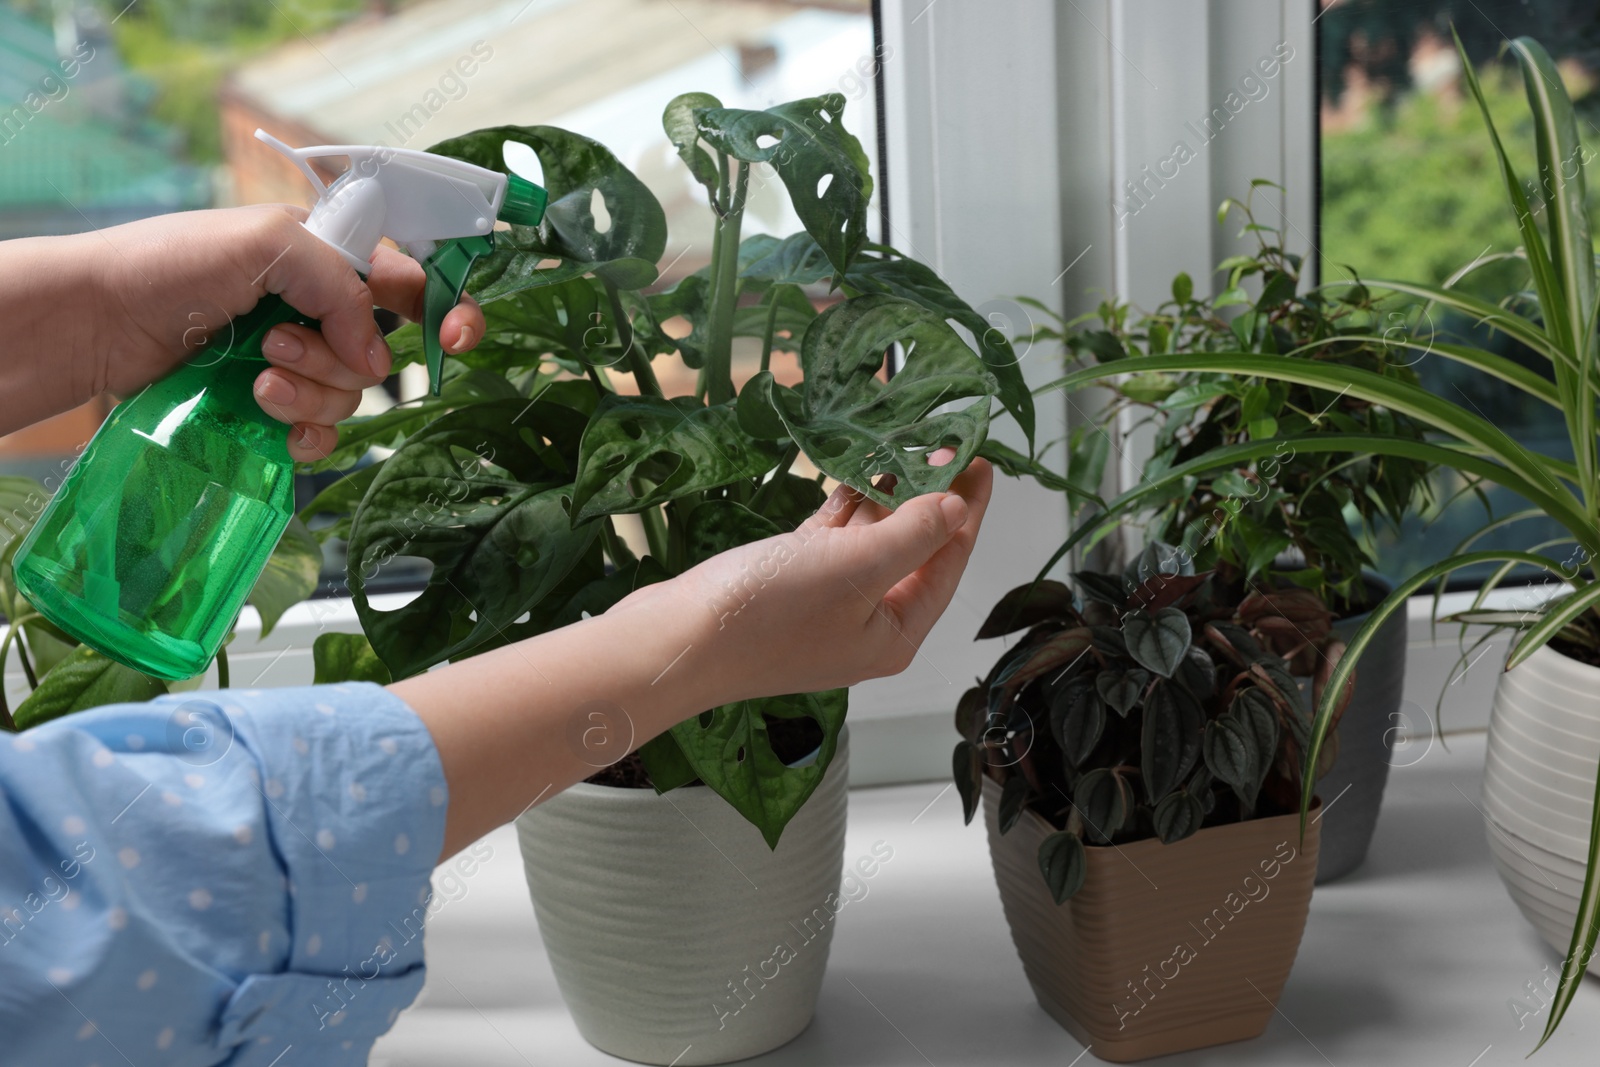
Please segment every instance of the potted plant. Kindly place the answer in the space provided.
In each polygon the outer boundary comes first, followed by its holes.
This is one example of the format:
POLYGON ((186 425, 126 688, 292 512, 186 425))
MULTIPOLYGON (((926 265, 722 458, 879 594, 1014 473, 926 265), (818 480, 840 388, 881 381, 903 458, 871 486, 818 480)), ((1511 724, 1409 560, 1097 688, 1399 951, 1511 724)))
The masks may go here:
MULTIPOLYGON (((1567 954, 1541 1043, 1556 1030, 1591 960, 1600 923, 1600 878, 1592 860, 1600 846, 1592 815, 1600 753, 1600 589, 1591 563, 1600 549, 1600 458, 1596 434, 1597 365, 1595 260, 1584 175, 1588 158, 1561 74, 1543 47, 1527 37, 1508 44, 1521 69, 1534 122, 1537 178, 1520 178, 1505 153, 1472 65, 1461 52, 1467 84, 1483 115, 1523 247, 1474 262, 1526 263, 1531 291, 1513 291, 1497 304, 1455 287, 1384 280, 1366 286, 1457 311, 1548 362, 1548 375, 1474 345, 1428 341, 1434 355, 1461 363, 1496 388, 1516 390, 1551 408, 1551 419, 1566 428, 1573 458, 1531 450, 1479 413, 1402 381, 1358 369, 1326 367, 1281 355, 1242 352, 1147 356, 1119 362, 1117 371, 1232 375, 1340 390, 1426 424, 1430 432, 1425 443, 1360 432, 1286 437, 1298 451, 1359 452, 1424 460, 1509 489, 1529 501, 1530 508, 1496 519, 1447 558, 1399 584, 1356 633, 1330 684, 1336 692, 1390 616, 1402 610, 1408 598, 1460 568, 1489 564, 1498 567, 1480 586, 1474 609, 1454 619, 1520 630, 1496 692, 1485 784, 1485 807, 1496 855, 1513 896, 1549 942, 1567 954), (1534 568, 1571 588, 1559 597, 1529 596, 1516 610, 1484 612, 1485 599, 1517 567, 1534 568), (1482 533, 1542 515, 1561 525, 1569 538, 1523 550, 1471 550, 1482 533), (1509 850, 1495 838, 1526 841, 1509 850)), ((1326 696, 1315 717, 1309 754, 1320 752, 1334 717, 1326 696)), ((1084 368, 1062 378, 1055 387, 1074 388, 1105 375, 1104 368, 1084 368)), ((1262 441, 1248 449, 1265 456, 1274 446, 1262 441)))
MULTIPOLYGON (((977 636, 981 639, 1027 629, 958 706, 954 777, 969 822, 982 798, 995 874, 1014 943, 1040 1005, 1102 1059, 1126 1061, 1252 1037, 1264 1030, 1295 958, 1315 879, 1320 826, 1315 820, 1301 837, 1297 812, 1310 729, 1310 703, 1291 671, 1291 659, 1310 651, 1306 640, 1283 626, 1269 594, 1227 591, 1214 573, 1195 574, 1173 546, 1153 545, 1122 574, 1076 574, 1080 597, 1053 580, 1018 587, 1000 600, 977 636)), ((1338 659, 1337 643, 1326 637, 1323 664, 1338 659)), ((1319 692, 1333 671, 1325 665, 1316 678, 1319 692)))
MULTIPOLYGON (((1124 419, 1154 432, 1142 482, 1106 506, 1086 510, 1062 553, 1120 531, 1139 530, 1146 538, 1179 545, 1201 569, 1216 569, 1226 582, 1269 591, 1305 589, 1334 611, 1333 633, 1347 643, 1390 588, 1376 575, 1369 531, 1382 524, 1395 526, 1428 499, 1428 463, 1415 458, 1358 453, 1347 455, 1297 451, 1285 438, 1315 432, 1367 433, 1422 441, 1425 427, 1418 420, 1359 397, 1302 384, 1191 372, 1154 371, 1118 377, 1103 383, 1114 393, 1096 432, 1079 436, 1077 469, 1088 471, 1102 461, 1111 433, 1124 419), (1253 446, 1268 442, 1273 446, 1265 456, 1253 446)), ((1069 323, 1037 303, 1057 324, 1035 331, 1034 340, 1059 340, 1070 353, 1115 371, 1118 361, 1142 356, 1233 351, 1280 353, 1329 366, 1347 366, 1415 385, 1414 352, 1396 341, 1395 324, 1367 290, 1300 291, 1302 259, 1285 249, 1285 235, 1255 222, 1251 201, 1266 181, 1256 181, 1245 201, 1225 200, 1218 220, 1237 210, 1257 245, 1253 254, 1228 256, 1217 268, 1225 281, 1216 297, 1200 296, 1187 273, 1175 276, 1169 301, 1147 314, 1115 301, 1069 323), (1260 294, 1252 298, 1243 286, 1253 278, 1260 294)), ((1405 617, 1395 615, 1375 637, 1359 672, 1350 708, 1330 741, 1338 754, 1317 786, 1327 805, 1321 829, 1318 879, 1326 883, 1361 864, 1376 827, 1403 693, 1407 639, 1405 617)), ((1291 626, 1321 626, 1321 604, 1291 626)))
MULTIPOLYGON (((723 107, 707 94, 684 94, 667 104, 662 123, 715 217, 710 264, 654 292, 668 235, 664 211, 649 190, 600 143, 553 126, 495 127, 442 143, 431 150, 502 170, 505 142, 525 144, 539 157, 551 202, 539 228, 513 227, 467 281, 489 323, 483 343, 451 367, 444 393, 344 427, 342 448, 322 468, 344 467, 376 444, 385 454, 331 487, 304 510, 326 536, 347 539, 349 586, 370 648, 358 637, 327 635, 317 642, 319 679, 403 677, 601 612, 638 587, 674 575, 723 550, 796 526, 822 503, 824 475, 852 485, 885 505, 947 487, 984 443, 994 395, 1031 434, 1032 404, 1011 349, 927 267, 865 238, 872 181, 860 143, 841 125, 845 99, 835 93, 754 112, 723 107), (786 238, 740 235, 752 182, 782 182, 805 229, 786 238), (367 595, 371 576, 396 557, 422 558, 433 568, 422 593, 398 609, 367 595), (666 396, 651 361, 671 355, 693 374, 687 395, 666 396), (736 376, 734 338, 755 339, 761 362, 736 376), (618 524, 625 515, 642 525, 642 551, 631 549, 618 524), (891 380, 879 379, 886 352, 899 345, 905 357, 891 380), (946 321, 975 327, 977 352, 946 321), (928 452, 954 448, 950 464, 931 467, 928 452)), ((528 811, 517 823, 543 939, 580 1032, 597 1047, 635 1061, 690 1065, 746 1058, 785 1043, 810 1021, 826 960, 842 863, 846 774, 845 690, 716 707, 656 738, 633 738, 621 708, 577 708, 577 743, 601 773, 528 811)), ((391 335, 397 364, 421 355, 416 326, 391 335)), ((734 624, 745 589, 712 609, 734 624)))

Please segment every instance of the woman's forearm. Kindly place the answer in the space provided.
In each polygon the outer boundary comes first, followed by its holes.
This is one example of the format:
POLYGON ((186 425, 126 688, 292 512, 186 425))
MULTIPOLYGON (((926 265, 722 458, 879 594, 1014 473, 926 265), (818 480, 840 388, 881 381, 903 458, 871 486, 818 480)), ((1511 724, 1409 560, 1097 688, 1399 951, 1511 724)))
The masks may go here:
POLYGON ((708 650, 709 610, 675 599, 673 591, 664 589, 647 603, 623 604, 600 616, 395 683, 389 689, 415 710, 434 738, 450 792, 442 859, 455 853, 488 831, 511 820, 534 803, 579 782, 680 721, 723 702, 726 683, 701 651, 708 650))
POLYGON ((87 235, 21 239, 0 243, 0 273, 8 282, 0 291, 0 322, 6 323, 4 340, 0 342, 0 392, 7 400, 0 408, 0 435, 83 404, 105 388, 95 357, 94 322, 117 315, 117 308, 107 306, 94 277, 97 258, 114 254, 110 248, 93 249, 84 242, 87 235))

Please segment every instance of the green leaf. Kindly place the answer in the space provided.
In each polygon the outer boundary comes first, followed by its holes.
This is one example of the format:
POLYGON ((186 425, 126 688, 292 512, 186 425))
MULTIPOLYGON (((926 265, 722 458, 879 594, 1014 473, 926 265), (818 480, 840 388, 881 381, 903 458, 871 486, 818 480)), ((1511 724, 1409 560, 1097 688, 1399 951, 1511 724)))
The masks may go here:
POLYGON ((778 409, 793 437, 818 468, 890 508, 921 493, 944 491, 967 466, 986 438, 993 381, 975 355, 940 318, 911 302, 884 296, 865 296, 837 304, 814 320, 801 346, 806 388, 798 417, 781 404, 778 409), (908 348, 905 366, 887 384, 874 378, 886 350, 897 341, 908 348), (942 446, 954 447, 955 458, 938 468, 927 463, 926 454, 942 446), (891 494, 878 490, 872 481, 886 472, 897 479, 891 494), (977 398, 960 410, 935 413, 937 409, 966 398, 977 398))
POLYGON ((1197 702, 1178 686, 1159 681, 1152 689, 1144 704, 1140 747, 1141 771, 1149 803, 1158 803, 1189 773, 1200 756, 1203 713, 1197 702))
POLYGON ((378 656, 364 635, 331 632, 319 635, 313 643, 314 685, 322 685, 358 681, 387 685, 393 681, 391 672, 378 656))
POLYGON ((1189 303, 1193 296, 1193 283, 1191 278, 1187 273, 1181 272, 1174 277, 1172 284, 1172 295, 1174 300, 1181 305, 1189 303))
POLYGON ((1124 718, 1138 703, 1151 678, 1148 672, 1133 667, 1127 670, 1107 669, 1096 672, 1095 683, 1099 695, 1105 703, 1113 708, 1124 718))
POLYGON ((981 797, 982 757, 977 747, 967 740, 961 740, 955 747, 952 757, 953 779, 962 803, 964 824, 970 824, 981 797))
POLYGON ((257 609, 261 619, 261 638, 268 636, 286 610, 306 599, 315 591, 320 577, 323 555, 321 545, 301 520, 294 517, 285 529, 247 599, 257 609))
POLYGON ((700 144, 695 114, 698 109, 721 108, 721 101, 709 94, 700 92, 682 93, 670 101, 663 112, 662 123, 668 138, 690 171, 695 180, 705 187, 714 199, 719 185, 718 169, 715 162, 700 144))
POLYGON ((1219 779, 1231 787, 1247 810, 1253 807, 1258 786, 1256 771, 1263 759, 1251 731, 1234 715, 1222 715, 1205 726, 1203 748, 1207 768, 1219 779))
POLYGON ((998 807, 998 830, 1003 835, 1010 831, 1020 819, 1025 809, 1025 805, 1030 793, 1030 788, 1026 779, 1020 775, 1014 775, 1005 781, 998 807))
POLYGON ((729 549, 782 533, 779 525, 732 500, 709 499, 695 505, 685 522, 684 538, 688 566, 695 566, 729 549))
POLYGON ((791 404, 791 414, 798 415, 797 400, 792 392, 779 387, 770 371, 760 371, 744 384, 736 403, 736 415, 741 429, 755 439, 769 441, 788 440, 789 430, 778 408, 780 402, 791 404))
POLYGON ((1075 678, 1059 690, 1052 702, 1050 714, 1050 728, 1068 761, 1075 767, 1082 765, 1090 756, 1102 737, 1106 724, 1105 705, 1097 691, 1095 681, 1088 678, 1075 678))
POLYGON ((1166 607, 1153 614, 1140 609, 1129 612, 1123 621, 1123 632, 1131 655, 1143 666, 1165 678, 1171 677, 1187 653, 1192 637, 1191 629, 1187 616, 1179 608, 1166 607))
POLYGON ((366 465, 341 476, 317 495, 298 514, 298 520, 309 528, 310 521, 318 516, 329 515, 335 516, 334 522, 311 531, 312 536, 325 543, 330 538, 348 539, 352 516, 383 465, 381 460, 366 465))
POLYGON ((1035 430, 1035 412, 1032 396, 1022 374, 1019 359, 1010 341, 997 324, 987 320, 963 300, 928 266, 890 250, 895 258, 859 258, 844 276, 845 285, 859 292, 885 294, 909 300, 968 329, 976 340, 980 357, 997 382, 1000 403, 1010 412, 1032 448, 1035 430))
POLYGON ((550 594, 587 551, 599 528, 593 522, 573 531, 566 504, 572 492, 567 465, 575 460, 578 435, 587 420, 584 412, 546 398, 553 388, 533 401, 494 401, 448 414, 412 437, 385 463, 354 518, 349 547, 349 584, 365 633, 396 678, 406 677, 439 662, 508 641, 513 624, 550 594), (421 557, 433 565, 424 592, 402 607, 380 612, 369 601, 364 584, 396 556, 421 557))
POLYGON ((1079 891, 1084 885, 1087 875, 1087 856, 1082 841, 1075 833, 1058 832, 1049 836, 1041 843, 1038 854, 1038 862, 1046 883, 1056 904, 1060 905, 1079 891))
POLYGON ((109 704, 147 701, 168 691, 164 683, 114 661, 86 646, 80 646, 40 680, 39 686, 15 709, 14 720, 18 729, 24 730, 67 714, 109 704))
MULTIPOLYGON (((814 284, 832 275, 835 271, 821 247, 809 233, 802 231, 786 238, 741 269, 740 277, 748 281, 772 285, 783 284, 806 285, 814 284)), ((758 238, 752 236, 742 243, 741 250, 758 238)))
POLYGON ((19 618, 26 612, 13 578, 13 558, 26 535, 42 513, 50 497, 42 485, 30 478, 12 475, 0 475, 0 613, 9 618, 19 618))
POLYGON ((646 771, 658 795, 687 785, 697 780, 696 772, 669 731, 649 740, 637 750, 646 771))
POLYGON ((537 267, 543 259, 558 258, 578 273, 592 272, 622 289, 639 289, 654 282, 667 239, 667 221, 662 207, 650 190, 604 146, 586 137, 552 126, 504 126, 483 129, 432 146, 428 151, 454 157, 506 174, 501 147, 508 140, 531 146, 540 161, 550 201, 538 228, 514 227, 509 235, 496 235, 506 244, 481 260, 469 279, 468 289, 483 303, 561 278, 537 267), (598 230, 592 204, 598 192, 610 221, 604 232, 598 230))
POLYGON ((1193 835, 1200 829, 1204 818, 1204 810, 1200 801, 1185 790, 1178 790, 1167 795, 1155 807, 1152 814, 1152 821, 1157 836, 1164 844, 1171 844, 1193 835))
POLYGON ((784 828, 817 787, 833 757, 845 718, 848 690, 836 689, 819 693, 773 697, 725 705, 672 727, 671 734, 699 778, 760 830, 770 848, 776 848, 784 828), (781 762, 770 745, 764 715, 786 718, 807 716, 822 726, 823 739, 817 759, 804 766, 790 767, 781 762))
POLYGON ((1070 617, 1075 606, 1072 591, 1063 583, 1049 579, 1019 586, 1007 592, 993 608, 976 635, 975 640, 984 640, 1027 628, 1047 619, 1061 617, 1070 617))
POLYGON ((873 186, 867 157, 858 140, 843 126, 842 115, 846 102, 844 95, 832 93, 778 105, 763 112, 713 107, 696 112, 700 136, 713 147, 747 163, 770 163, 788 190, 795 212, 838 272, 846 270, 865 242, 868 208, 873 186), (759 143, 762 138, 775 138, 774 143, 764 147, 759 143))
POLYGON ((636 512, 688 494, 762 476, 776 464, 779 451, 769 443, 748 436, 739 426, 732 403, 708 407, 690 396, 668 400, 658 397, 608 394, 601 401, 583 435, 578 472, 572 493, 573 526, 602 515, 636 512))

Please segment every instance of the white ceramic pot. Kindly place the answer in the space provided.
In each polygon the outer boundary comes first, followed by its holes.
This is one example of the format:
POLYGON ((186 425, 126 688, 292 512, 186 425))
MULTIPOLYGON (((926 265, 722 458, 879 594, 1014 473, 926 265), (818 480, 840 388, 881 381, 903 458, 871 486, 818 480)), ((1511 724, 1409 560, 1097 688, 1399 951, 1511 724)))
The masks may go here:
POLYGON ((658 796, 653 791, 580 784, 528 811, 516 823, 538 925, 560 989, 583 1037, 600 1050, 634 1061, 679 1067, 723 1063, 762 1054, 798 1036, 813 1016, 831 940, 842 872, 847 800, 847 730, 822 781, 771 851, 758 830, 709 789, 696 785, 658 796))
MULTIPOLYGON (((1545 646, 1512 671, 1500 675, 1490 722, 1483 794, 1488 837, 1494 862, 1515 903, 1548 943, 1563 955, 1568 949, 1583 882, 1600 754, 1600 671, 1545 646)), ((1599 959, 1591 962, 1589 970, 1600 975, 1599 959)))

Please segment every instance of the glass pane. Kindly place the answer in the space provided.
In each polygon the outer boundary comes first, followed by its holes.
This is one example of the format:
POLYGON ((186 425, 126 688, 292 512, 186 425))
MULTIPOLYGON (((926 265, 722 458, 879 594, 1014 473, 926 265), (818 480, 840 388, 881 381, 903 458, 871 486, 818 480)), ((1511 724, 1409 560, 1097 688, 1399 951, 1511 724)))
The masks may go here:
MULTIPOLYGON (((705 90, 732 107, 760 108, 801 97, 836 91, 847 98, 844 120, 876 162, 873 31, 870 0, 771 3, 760 0, 527 0, 474 6, 454 0, 126 0, 71 6, 44 0, 9 0, 0 6, 0 99, 20 103, 0 116, 0 237, 71 233, 177 210, 262 202, 311 203, 310 186, 294 167, 252 136, 258 126, 294 146, 336 143, 422 148, 479 127, 504 124, 550 124, 576 130, 607 145, 648 184, 666 209, 671 235, 658 287, 666 287, 710 261, 711 229, 703 191, 691 181, 660 128, 661 109, 678 92, 705 90)), ((54 485, 112 405, 105 398, 0 440, 0 473, 26 474, 54 485)), ((800 228, 780 183, 754 177, 744 231, 786 234, 800 228)), ((425 379, 408 373, 369 393, 361 413, 375 413, 425 388, 425 379)), ((323 574, 326 591, 343 591, 342 560, 335 546, 323 574)), ((301 505, 337 475, 301 479, 301 505)), ((382 570, 382 581, 403 584, 414 579, 397 563, 382 570)))
MULTIPOLYGON (((1533 177, 1533 128, 1515 61, 1500 56, 1507 37, 1533 36, 1551 52, 1577 105, 1588 159, 1600 145, 1600 95, 1594 91, 1600 66, 1600 9, 1590 0, 1344 0, 1324 4, 1317 25, 1321 61, 1321 277, 1326 282, 1353 275, 1441 283, 1477 258, 1512 251, 1520 241, 1481 115, 1468 93, 1450 33, 1453 24, 1482 80, 1498 130, 1524 186, 1533 177)), ((1514 494, 1490 486, 1478 498, 1459 477, 1441 476, 1435 488, 1442 507, 1429 526, 1421 518, 1379 536, 1378 557, 1387 577, 1400 579, 1445 556, 1492 514, 1508 515, 1529 505, 1514 494)), ((1423 383, 1441 396, 1479 412, 1532 449, 1571 458, 1564 430, 1540 405, 1514 391, 1489 387, 1486 378, 1438 356, 1420 356, 1415 367, 1423 383)), ((1432 310, 1428 321, 1438 341, 1465 341, 1491 349, 1548 375, 1548 362, 1461 317, 1432 310)), ((1501 260, 1477 269, 1458 284, 1470 292, 1497 301, 1527 284, 1527 271, 1514 262, 1501 260)), ((1558 525, 1542 518, 1497 530, 1477 547, 1527 547, 1562 535, 1558 525)), ((1468 587, 1474 576, 1464 570, 1451 583, 1468 587)))

